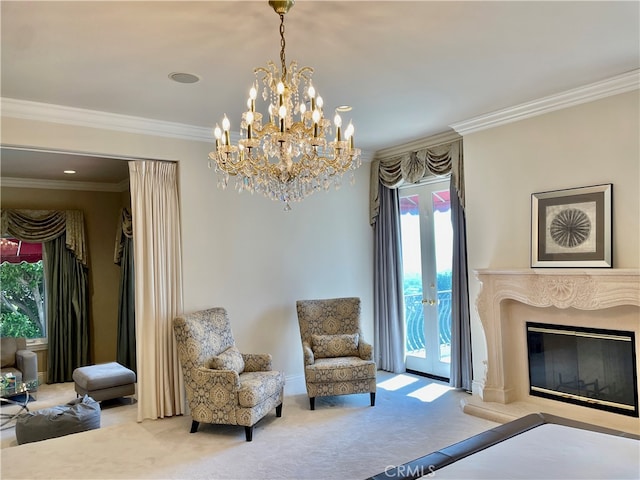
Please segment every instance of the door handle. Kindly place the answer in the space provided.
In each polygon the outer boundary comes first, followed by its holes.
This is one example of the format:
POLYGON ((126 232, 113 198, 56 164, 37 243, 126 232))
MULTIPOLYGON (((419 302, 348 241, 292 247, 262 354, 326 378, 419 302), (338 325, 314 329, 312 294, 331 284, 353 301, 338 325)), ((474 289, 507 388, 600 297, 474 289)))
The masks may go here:
POLYGON ((423 299, 422 302, 422 304, 428 304, 432 306, 436 304, 436 300, 430 299, 423 299))

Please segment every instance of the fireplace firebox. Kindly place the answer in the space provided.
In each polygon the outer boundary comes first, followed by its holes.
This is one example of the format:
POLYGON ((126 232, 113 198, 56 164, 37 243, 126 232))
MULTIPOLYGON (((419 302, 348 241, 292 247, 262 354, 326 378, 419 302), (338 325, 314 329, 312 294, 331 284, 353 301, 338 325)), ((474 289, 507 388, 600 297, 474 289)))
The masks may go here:
POLYGON ((576 327, 527 322, 527 342, 530 386, 530 395, 543 397, 635 417, 639 417, 635 341, 634 332, 576 327))

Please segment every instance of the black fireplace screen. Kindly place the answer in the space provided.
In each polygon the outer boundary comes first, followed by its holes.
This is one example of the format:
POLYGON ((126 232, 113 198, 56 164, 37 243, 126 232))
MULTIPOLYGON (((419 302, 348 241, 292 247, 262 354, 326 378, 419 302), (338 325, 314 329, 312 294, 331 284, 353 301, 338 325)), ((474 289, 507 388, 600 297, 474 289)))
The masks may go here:
POLYGON ((527 339, 529 366, 530 394, 631 416, 638 417, 638 400, 635 343, 634 332, 573 327, 527 322, 527 339))

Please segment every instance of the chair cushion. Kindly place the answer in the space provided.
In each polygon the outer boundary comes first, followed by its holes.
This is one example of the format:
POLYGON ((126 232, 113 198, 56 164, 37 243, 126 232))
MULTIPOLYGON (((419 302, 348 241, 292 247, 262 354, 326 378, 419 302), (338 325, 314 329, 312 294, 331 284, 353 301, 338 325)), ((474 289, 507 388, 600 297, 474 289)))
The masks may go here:
POLYGON ((241 406, 247 408, 255 407, 270 397, 275 395, 283 389, 285 380, 283 372, 275 371, 267 371, 265 372, 245 372, 240 375, 240 388, 238 391, 238 401, 241 406))
POLYGON ((245 365, 242 355, 235 346, 231 346, 218 355, 211 358, 208 363, 208 367, 212 369, 223 370, 234 370, 239 374, 244 371, 245 365))
POLYGON ((341 382, 355 380, 372 379, 376 379, 376 365, 374 361, 370 360, 363 360, 357 357, 341 357, 339 358, 333 358, 317 359, 313 365, 309 365, 305 367, 305 375, 307 383, 341 382))
POLYGON ((355 356, 359 355, 358 349, 359 333, 353 334, 318 335, 316 334, 312 335, 312 348, 315 358, 329 358, 355 356))

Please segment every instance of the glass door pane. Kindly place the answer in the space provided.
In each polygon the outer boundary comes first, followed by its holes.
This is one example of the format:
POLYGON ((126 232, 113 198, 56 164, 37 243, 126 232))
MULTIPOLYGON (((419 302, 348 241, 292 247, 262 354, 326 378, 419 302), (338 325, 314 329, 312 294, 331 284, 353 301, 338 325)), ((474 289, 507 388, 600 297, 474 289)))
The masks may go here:
POLYGON ((408 369, 447 378, 449 374, 451 331, 450 309, 451 301, 452 230, 450 218, 449 184, 448 180, 403 188, 400 193, 401 226, 403 266, 403 282, 405 306, 406 338, 406 365, 408 369))

